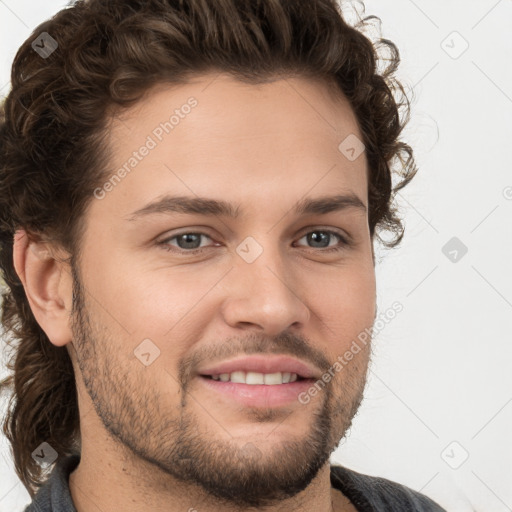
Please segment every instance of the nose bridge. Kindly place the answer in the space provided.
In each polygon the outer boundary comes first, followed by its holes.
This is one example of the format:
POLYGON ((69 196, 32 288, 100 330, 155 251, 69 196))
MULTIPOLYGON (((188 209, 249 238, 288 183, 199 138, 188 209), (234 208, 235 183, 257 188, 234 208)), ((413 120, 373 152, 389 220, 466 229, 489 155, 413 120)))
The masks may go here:
POLYGON ((238 271, 241 275, 245 275, 245 280, 251 283, 253 291, 256 291, 255 287, 272 290, 276 293, 290 293, 288 281, 292 279, 292 275, 293 269, 286 265, 283 259, 280 246, 277 241, 272 240, 272 236, 268 235, 264 240, 259 236, 260 243, 254 237, 249 237, 240 244, 236 250, 238 257, 236 265, 238 271))
POLYGON ((235 268, 231 277, 232 283, 230 295, 226 300, 224 311, 226 321, 233 326, 240 323, 257 325, 270 333, 278 333, 296 323, 306 323, 309 317, 309 312, 300 293, 298 283, 292 266, 287 265, 282 253, 282 249, 272 232, 264 236, 248 237, 240 243, 236 249, 235 268))

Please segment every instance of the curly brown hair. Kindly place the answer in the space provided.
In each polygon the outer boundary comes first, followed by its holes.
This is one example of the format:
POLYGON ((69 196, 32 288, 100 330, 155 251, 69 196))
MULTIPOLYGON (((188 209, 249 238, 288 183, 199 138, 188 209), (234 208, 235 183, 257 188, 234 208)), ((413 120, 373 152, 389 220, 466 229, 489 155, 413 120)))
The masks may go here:
POLYGON ((0 392, 12 391, 2 429, 11 444, 16 473, 32 497, 45 481, 43 470, 30 455, 43 442, 47 442, 62 456, 80 451, 80 424, 74 372, 67 349, 53 345, 34 317, 21 282, 13 266, 13 233, 23 227, 31 237, 43 237, 60 245, 77 261, 84 222, 80 222, 98 184, 104 183, 109 152, 107 141, 108 123, 117 112, 136 103, 149 88, 159 83, 186 84, 189 77, 212 70, 229 73, 238 80, 254 84, 285 77, 300 76, 332 82, 348 99, 356 115, 366 147, 369 180, 368 193, 370 234, 389 248, 397 246, 405 231, 394 202, 395 194, 409 182, 417 171, 411 147, 398 139, 410 116, 410 102, 401 84, 394 76, 401 57, 393 42, 381 38, 375 43, 363 33, 366 25, 374 16, 362 18, 352 26, 344 18, 342 9, 336 0, 123 0, 78 0, 38 26, 19 49, 13 62, 10 91, 0 110, 0 265, 6 286, 2 296, 2 319, 6 348, 10 348, 9 376, 0 382, 0 392), (45 31, 57 41, 59 47, 43 59, 31 45, 45 31), (377 231, 390 231, 395 238, 385 241, 377 231), (385 58, 380 55, 379 46, 389 52, 385 58), (376 68, 385 61, 382 73, 376 68))

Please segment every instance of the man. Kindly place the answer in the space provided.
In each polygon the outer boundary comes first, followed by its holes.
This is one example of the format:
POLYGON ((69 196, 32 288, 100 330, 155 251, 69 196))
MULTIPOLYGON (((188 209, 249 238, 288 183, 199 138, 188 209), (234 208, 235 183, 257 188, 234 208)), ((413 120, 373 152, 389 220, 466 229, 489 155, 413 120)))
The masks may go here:
POLYGON ((345 435, 362 399, 371 347, 368 335, 376 316, 373 243, 380 228, 393 231, 396 245, 404 232, 392 206, 391 159, 408 155, 399 186, 405 186, 416 172, 410 147, 398 140, 402 127, 391 88, 391 73, 377 75, 373 43, 344 22, 334 0, 250 0, 90 1, 77 2, 40 26, 18 52, 13 67, 13 81, 1 127, 1 266, 8 289, 3 301, 4 327, 18 343, 11 362, 12 376, 2 384, 16 389, 5 422, 18 474, 34 499, 26 511, 303 511, 442 511, 431 499, 398 484, 329 464, 329 457, 345 435), (42 470, 54 465, 49 480, 42 470), (352 350, 350 361, 340 358, 352 350))

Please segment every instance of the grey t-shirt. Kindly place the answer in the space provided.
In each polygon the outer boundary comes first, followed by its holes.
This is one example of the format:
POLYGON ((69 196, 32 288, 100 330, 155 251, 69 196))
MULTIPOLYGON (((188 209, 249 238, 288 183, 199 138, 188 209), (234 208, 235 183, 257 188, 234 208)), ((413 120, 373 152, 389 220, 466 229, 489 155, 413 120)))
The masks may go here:
MULTIPOLYGON (((397 483, 381 478, 361 474, 338 465, 331 465, 331 485, 342 492, 353 504, 359 512, 447 512, 430 499, 419 493, 397 483)), ((31 504, 27 506, 23 512, 76 512, 71 496, 68 483, 70 473, 76 468, 80 460, 80 455, 74 454, 58 460, 48 480, 37 492, 31 504)))

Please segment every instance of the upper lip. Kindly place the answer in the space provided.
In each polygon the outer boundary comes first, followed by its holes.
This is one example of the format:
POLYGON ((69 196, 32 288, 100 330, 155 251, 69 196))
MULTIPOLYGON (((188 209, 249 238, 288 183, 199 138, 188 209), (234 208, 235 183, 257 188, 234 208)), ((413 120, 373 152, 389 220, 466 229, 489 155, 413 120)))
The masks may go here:
POLYGON ((252 356, 240 357, 228 360, 202 368, 197 372, 201 375, 217 375, 239 371, 265 373, 263 374, 282 372, 294 373, 303 378, 317 378, 319 373, 316 368, 302 361, 292 357, 286 356, 267 356, 260 355, 252 356))

